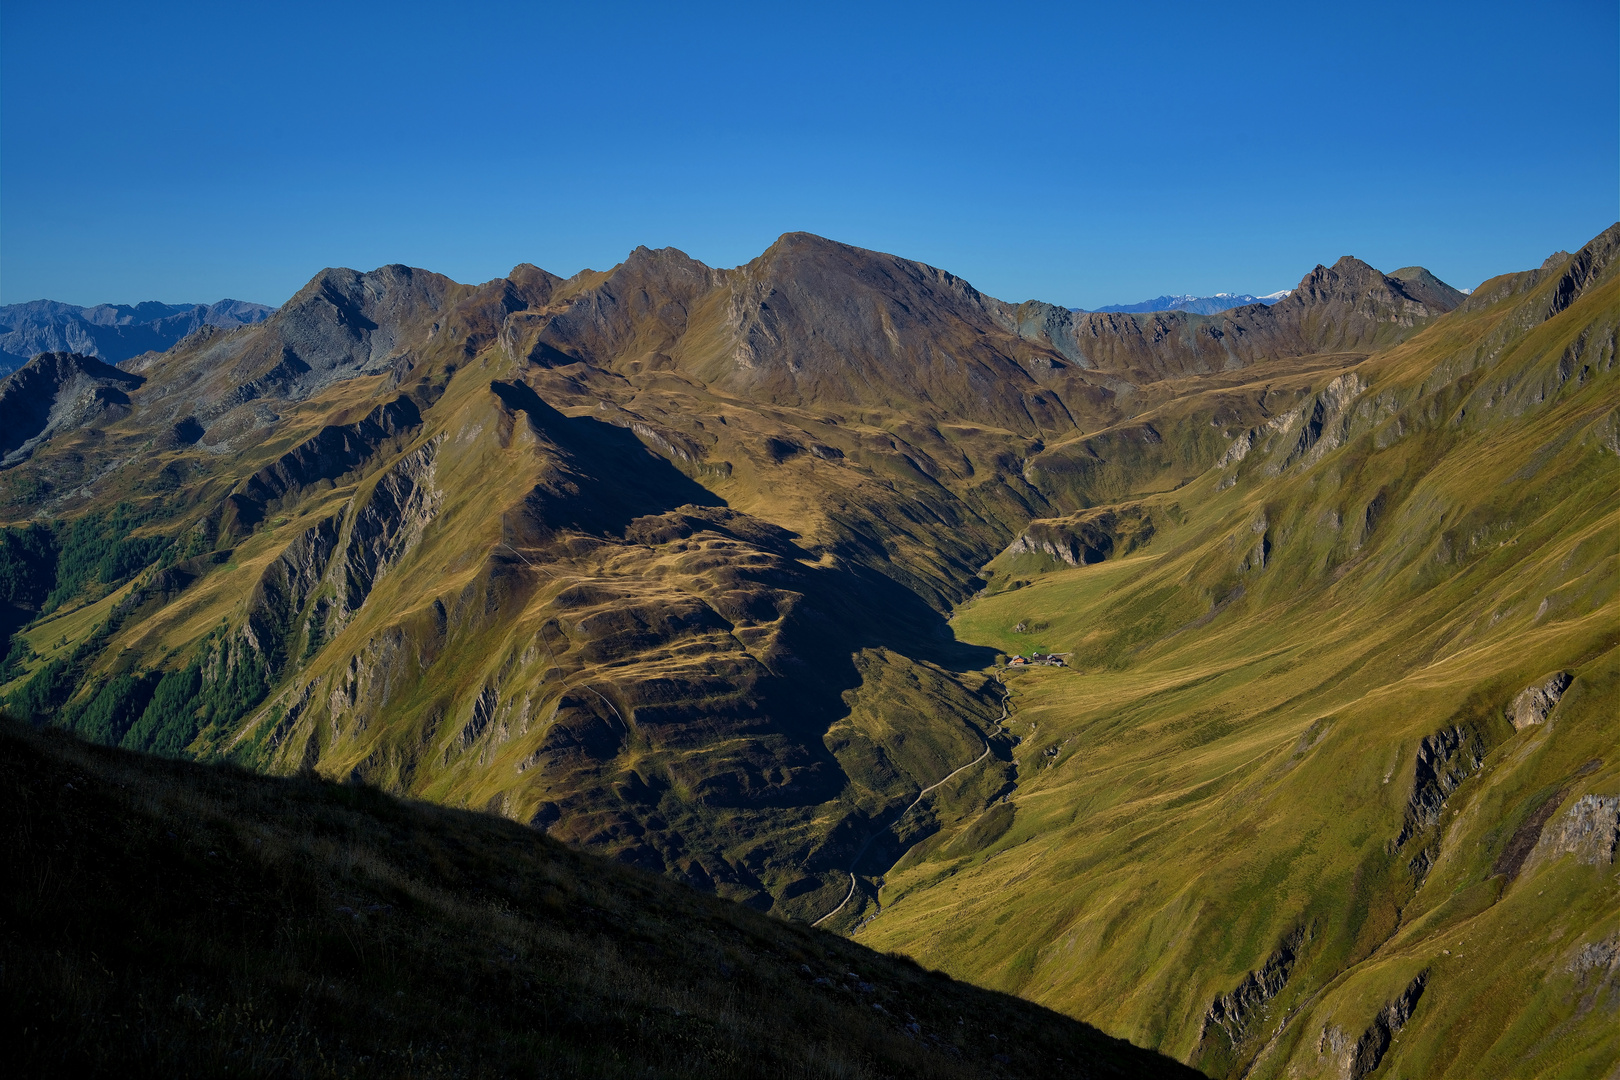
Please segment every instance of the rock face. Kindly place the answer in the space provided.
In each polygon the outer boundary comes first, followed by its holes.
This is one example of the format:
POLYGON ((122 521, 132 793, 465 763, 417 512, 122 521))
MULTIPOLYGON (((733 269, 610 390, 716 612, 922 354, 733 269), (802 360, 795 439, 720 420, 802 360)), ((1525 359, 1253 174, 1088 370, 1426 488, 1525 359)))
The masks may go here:
MULTIPOLYGON (((231 331, 205 327, 171 353, 139 357, 128 365, 129 370, 156 377, 160 387, 144 401, 151 423, 177 424, 188 421, 205 429, 199 439, 219 452, 231 452, 255 440, 280 419, 278 411, 336 383, 362 375, 389 373, 397 384, 415 366, 414 353, 440 333, 439 320, 453 296, 461 297, 470 291, 442 276, 402 266, 386 266, 367 273, 336 269, 324 270, 264 323, 231 331)), ((476 348, 480 343, 458 333, 461 348, 476 348)))
POLYGON ((1194 1058, 1206 1064, 1230 1065, 1229 1054, 1251 1034, 1254 1023, 1263 1015, 1266 1004, 1278 995, 1287 984, 1303 946, 1309 939, 1309 928, 1302 926, 1289 934, 1258 970, 1252 971, 1231 991, 1216 998, 1209 1006, 1202 1023, 1194 1058))
POLYGON ((127 394, 145 381, 140 376, 123 372, 92 357, 71 353, 44 353, 0 381, 0 452, 3 464, 14 464, 27 456, 34 447, 56 435, 78 429, 96 420, 127 415, 130 400, 127 394))
POLYGON ((1565 813, 1544 829, 1536 850, 1531 857, 1532 862, 1542 862, 1566 854, 1574 854, 1578 862, 1590 865, 1611 865, 1614 861, 1617 847, 1620 843, 1620 796, 1605 796, 1588 794, 1577 799, 1565 813))
POLYGON ((421 425, 421 414, 412 399, 402 397, 379 406, 354 424, 324 426, 320 431, 244 481, 239 491, 231 496, 231 519, 227 527, 249 528, 262 520, 266 504, 304 490, 322 480, 335 480, 361 465, 388 439, 395 438, 421 425))
POLYGON ((1586 977, 1613 978, 1620 973, 1620 935, 1612 935, 1606 939, 1582 945, 1565 967, 1570 973, 1586 977))
POLYGON ((290 299, 266 326, 269 347, 280 346, 276 365, 250 385, 260 394, 275 389, 281 397, 301 398, 331 383, 360 374, 381 371, 405 353, 413 330, 442 310, 452 285, 446 277, 393 264, 365 274, 343 269, 324 271, 290 299))
POLYGON ((441 440, 433 439, 406 456, 384 474, 372 490, 370 497, 354 514, 341 563, 342 580, 338 588, 340 619, 359 609, 374 586, 377 579, 420 542, 423 534, 440 509, 443 493, 436 479, 435 464, 441 440))
POLYGON ((1070 566, 1084 565, 1103 561, 1112 556, 1125 554, 1151 540, 1155 530, 1151 515, 1141 505, 1126 505, 1115 508, 1082 512, 1062 518, 1034 520, 1006 550, 1009 555, 1028 553, 1046 555, 1070 566))
POLYGON ((1516 696, 1507 711, 1508 718, 1516 730, 1544 723, 1572 681, 1572 675, 1566 672, 1555 672, 1539 683, 1527 687, 1516 696))
POLYGON ((1425 737, 1417 748, 1412 790, 1407 803, 1403 827, 1395 846, 1403 845, 1424 829, 1438 821, 1447 799, 1460 783, 1480 767, 1484 757, 1484 744, 1477 733, 1461 726, 1454 726, 1425 737))
POLYGON ((1322 1074, 1340 1080, 1358 1080, 1371 1074, 1378 1068, 1394 1037, 1408 1022, 1427 984, 1428 974, 1424 972, 1416 976, 1400 994, 1385 1004, 1368 1027, 1353 1043, 1342 1029, 1331 1025, 1323 1029, 1318 1051, 1327 1069, 1322 1074))
POLYGON ((151 301, 132 306, 104 304, 86 308, 48 300, 0 306, 0 376, 21 366, 36 355, 46 352, 73 352, 116 364, 146 352, 163 352, 205 326, 232 328, 261 322, 277 310, 269 306, 228 299, 209 305, 171 305, 151 301))

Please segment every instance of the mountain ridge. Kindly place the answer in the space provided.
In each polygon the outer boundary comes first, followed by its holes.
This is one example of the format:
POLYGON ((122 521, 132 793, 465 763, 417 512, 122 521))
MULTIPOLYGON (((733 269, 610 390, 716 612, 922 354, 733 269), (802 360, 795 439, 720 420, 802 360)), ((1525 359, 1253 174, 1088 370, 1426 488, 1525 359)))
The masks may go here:
MULTIPOLYGON (((1144 560, 1194 559, 1182 579, 1154 582, 1100 613, 1086 666, 1125 664, 1120 701, 1160 700, 1129 681, 1140 647, 1178 639, 1214 649, 1224 626, 1286 596, 1270 583, 1289 576, 1305 605, 1329 602, 1304 584, 1353 563, 1380 522, 1403 521, 1415 550, 1476 550, 1466 526, 1397 510, 1414 480, 1369 449, 1383 438, 1411 453, 1441 437, 1396 438, 1464 408, 1446 438, 1495 439, 1485 421, 1610 384, 1614 349, 1605 306, 1617 229, 1552 267, 1494 280, 1466 298, 1415 267, 1386 274, 1349 257, 1311 271, 1285 301, 1222 313, 1076 314, 1050 304, 1000 302, 939 268, 791 233, 747 265, 718 271, 671 249, 639 249, 617 267, 561 279, 529 265, 479 286, 404 267, 324 271, 263 325, 207 332, 130 365, 129 406, 55 426, 0 477, 6 520, 0 577, 32 622, 12 639, 3 692, 18 713, 131 747, 290 773, 306 770, 502 816, 776 914, 854 932, 890 881, 920 899, 914 874, 944 849, 971 863, 1034 820, 1019 801, 1065 753, 1008 714, 997 652, 1070 646, 946 621, 1046 589, 1064 573, 1138 571, 1144 560), (1287 537, 1327 538, 1308 573, 1287 537), (1303 473, 1322 491, 1354 490, 1344 506, 1309 502, 1303 473), (1260 500, 1215 534, 1236 500, 1260 500)), ((1233 1050, 1198 1046, 1203 1011, 1158 981, 1140 979, 1064 1005, 1104 1020, 1221 1072, 1233 1050), (1156 1002, 1151 1025, 1127 1011, 1133 998, 1156 1002)), ((996 921, 974 917, 984 951, 963 953, 925 933, 896 942, 1033 996, 1047 940, 1007 957, 996 921)), ((1242 982, 1184 957, 1165 972, 1209 998, 1242 982)), ((1132 704, 1134 740, 1191 717, 1132 704)), ((1266 957, 1222 943, 1229 961, 1264 970, 1266 957)), ((887 936, 906 922, 886 914, 859 932, 887 936)), ((1450 555, 1426 572, 1438 582, 1459 571, 1450 555)), ((1407 886, 1377 878, 1380 905, 1407 886)))
POLYGON ((203 326, 230 328, 261 322, 277 309, 269 306, 227 299, 212 304, 174 305, 150 301, 134 305, 103 304, 86 307, 43 300, 0 306, 0 376, 17 368, 42 352, 71 352, 94 357, 115 365, 146 352, 163 352, 203 326))
POLYGON ((1074 308, 1069 309, 1077 313, 1092 311, 1099 313, 1144 313, 1160 311, 1179 310, 1194 314, 1212 314, 1257 303, 1270 305, 1287 296, 1291 290, 1284 289, 1274 293, 1263 295, 1240 293, 1218 293, 1207 296, 1188 294, 1164 294, 1149 300, 1130 304, 1104 305, 1094 309, 1074 308))

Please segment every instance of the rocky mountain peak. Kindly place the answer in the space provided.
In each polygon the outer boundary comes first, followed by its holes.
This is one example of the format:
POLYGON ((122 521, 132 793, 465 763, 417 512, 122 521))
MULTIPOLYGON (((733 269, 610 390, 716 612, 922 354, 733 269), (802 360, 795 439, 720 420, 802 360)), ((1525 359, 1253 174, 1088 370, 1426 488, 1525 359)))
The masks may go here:
POLYGON ((344 268, 328 268, 319 273, 267 322, 260 344, 275 349, 267 371, 260 373, 285 396, 301 396, 333 381, 380 368, 403 347, 414 331, 445 309, 458 284, 441 274, 396 264, 363 273, 344 268))
POLYGON ((640 246, 610 272, 604 287, 624 291, 626 287, 648 285, 661 292, 679 293, 692 296, 717 286, 720 280, 719 272, 673 246, 656 249, 640 246))
POLYGON ((1305 276, 1291 294, 1268 310, 1283 325, 1292 326, 1311 351, 1356 350, 1387 344, 1416 329, 1423 322, 1455 309, 1465 301, 1465 295, 1443 282, 1422 267, 1407 267, 1391 276, 1352 256, 1343 256, 1330 267, 1318 266, 1305 276))
POLYGON ((543 303, 564 282, 562 278, 530 263, 521 263, 514 267, 505 278, 520 293, 534 296, 537 303, 543 303))
POLYGON ((15 464, 57 431, 78 427, 101 416, 127 413, 130 400, 127 394, 145 382, 141 376, 124 372, 95 358, 69 352, 42 353, 0 382, 0 464, 15 464))
POLYGON ((1319 265, 1304 277, 1294 291, 1277 305, 1299 307, 1322 303, 1351 302, 1371 300, 1386 306, 1408 302, 1423 306, 1429 314, 1441 314, 1463 303, 1464 294, 1448 285, 1421 266, 1406 267, 1386 275, 1359 259, 1346 255, 1336 261, 1331 268, 1319 265))

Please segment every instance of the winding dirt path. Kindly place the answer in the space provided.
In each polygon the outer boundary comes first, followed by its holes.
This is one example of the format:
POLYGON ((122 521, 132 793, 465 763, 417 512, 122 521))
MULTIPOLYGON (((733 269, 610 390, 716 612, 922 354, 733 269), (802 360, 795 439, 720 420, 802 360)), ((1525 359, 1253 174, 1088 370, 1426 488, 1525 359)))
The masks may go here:
MULTIPOLYGON (((986 739, 983 752, 972 761, 954 770, 935 783, 923 788, 912 802, 892 822, 870 834, 852 859, 849 872, 850 884, 845 896, 836 907, 813 922, 811 926, 818 926, 838 913, 849 902, 857 888, 856 868, 875 839, 896 826, 930 793, 961 773, 981 763, 991 752, 991 744, 986 739)), ((1003 687, 1003 711, 997 722, 1005 722, 1010 715, 1010 692, 998 673, 996 677, 1003 687)))

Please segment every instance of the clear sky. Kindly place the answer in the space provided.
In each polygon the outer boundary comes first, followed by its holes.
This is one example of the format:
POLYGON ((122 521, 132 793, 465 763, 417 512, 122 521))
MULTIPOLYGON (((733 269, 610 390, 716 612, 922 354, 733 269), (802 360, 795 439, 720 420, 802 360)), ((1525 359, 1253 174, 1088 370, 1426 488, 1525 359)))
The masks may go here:
POLYGON ((803 230, 943 266, 995 296, 1091 307, 1172 292, 1269 291, 1292 285, 1315 264, 1352 253, 1386 270, 1419 262, 1461 288, 1581 244, 1620 216, 1620 29, 1614 0, 1210 4, 692 3, 99 3, 0 0, 0 302, 283 301, 321 267, 412 263, 467 281, 486 281, 527 260, 563 275, 613 264, 638 244, 678 247, 714 266, 748 261, 784 231, 803 230))

